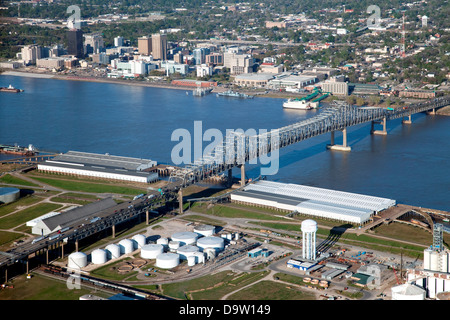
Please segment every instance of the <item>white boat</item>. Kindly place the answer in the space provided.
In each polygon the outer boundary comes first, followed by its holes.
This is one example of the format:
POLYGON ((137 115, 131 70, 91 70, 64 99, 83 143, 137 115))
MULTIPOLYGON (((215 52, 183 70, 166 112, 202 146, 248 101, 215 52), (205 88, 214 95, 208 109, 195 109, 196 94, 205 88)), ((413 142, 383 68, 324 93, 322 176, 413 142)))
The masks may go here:
POLYGON ((303 100, 297 99, 289 99, 283 103, 283 107, 286 108, 294 109, 309 110, 313 108, 310 103, 311 102, 303 100))

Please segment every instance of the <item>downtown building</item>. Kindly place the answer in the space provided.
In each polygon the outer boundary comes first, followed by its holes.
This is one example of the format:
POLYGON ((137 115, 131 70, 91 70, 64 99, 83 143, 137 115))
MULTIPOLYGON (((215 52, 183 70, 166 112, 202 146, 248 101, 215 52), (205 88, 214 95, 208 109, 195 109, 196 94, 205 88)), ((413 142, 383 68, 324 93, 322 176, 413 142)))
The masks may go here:
POLYGON ((71 29, 66 32, 67 38, 67 42, 68 46, 67 49, 67 53, 74 56, 78 58, 83 58, 84 56, 83 37, 83 33, 81 30, 77 29, 71 29))

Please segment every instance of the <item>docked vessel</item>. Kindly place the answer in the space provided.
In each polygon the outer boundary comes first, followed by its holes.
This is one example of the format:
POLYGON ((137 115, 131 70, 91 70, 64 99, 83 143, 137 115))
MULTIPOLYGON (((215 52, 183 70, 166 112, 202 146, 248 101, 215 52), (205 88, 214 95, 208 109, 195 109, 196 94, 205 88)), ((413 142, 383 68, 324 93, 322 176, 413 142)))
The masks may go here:
POLYGON ((310 103, 310 102, 305 100, 299 99, 289 99, 283 103, 283 108, 298 109, 305 110, 309 110, 313 108, 310 103))
POLYGON ((30 144, 28 148, 19 146, 17 145, 12 146, 10 145, 0 145, 0 153, 6 154, 10 154, 27 156, 31 156, 36 154, 37 153, 34 147, 30 144))
POLYGON ((22 92, 24 91, 21 89, 14 88, 11 84, 7 87, 0 87, 0 91, 3 92, 11 92, 15 93, 22 92))
POLYGON ((221 96, 232 97, 243 98, 250 99, 254 97, 255 96, 245 94, 243 93, 235 92, 231 90, 229 90, 224 92, 218 93, 217 92, 217 97, 221 96))

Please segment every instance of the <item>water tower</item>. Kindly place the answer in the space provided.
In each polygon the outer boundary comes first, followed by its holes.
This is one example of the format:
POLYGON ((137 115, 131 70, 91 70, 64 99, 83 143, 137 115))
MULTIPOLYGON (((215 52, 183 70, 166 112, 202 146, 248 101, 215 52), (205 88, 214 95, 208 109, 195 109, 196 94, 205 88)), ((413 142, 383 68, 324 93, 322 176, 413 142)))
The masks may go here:
POLYGON ((301 225, 302 237, 302 258, 310 260, 316 260, 316 241, 317 223, 313 220, 308 219, 303 221, 301 225))

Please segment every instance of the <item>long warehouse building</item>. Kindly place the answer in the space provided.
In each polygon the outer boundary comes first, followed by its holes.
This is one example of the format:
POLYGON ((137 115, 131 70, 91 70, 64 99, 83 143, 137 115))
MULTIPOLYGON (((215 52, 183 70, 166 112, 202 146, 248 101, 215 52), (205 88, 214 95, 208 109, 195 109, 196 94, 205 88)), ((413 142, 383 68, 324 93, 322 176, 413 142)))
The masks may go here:
POLYGON ((158 174, 153 172, 142 171, 157 165, 157 162, 152 160, 119 156, 114 156, 107 154, 98 154, 73 151, 68 152, 57 156, 50 160, 46 160, 44 163, 38 164, 38 170, 46 172, 52 172, 71 175, 89 176, 90 177, 137 182, 148 183, 158 180, 158 174))
POLYGON ((242 190, 231 194, 231 201, 270 207, 291 212, 296 212, 317 217, 342 221, 361 225, 369 221, 373 215, 396 204, 396 200, 333 190, 294 184, 290 184, 268 181, 259 181, 254 184, 249 185, 242 190))

